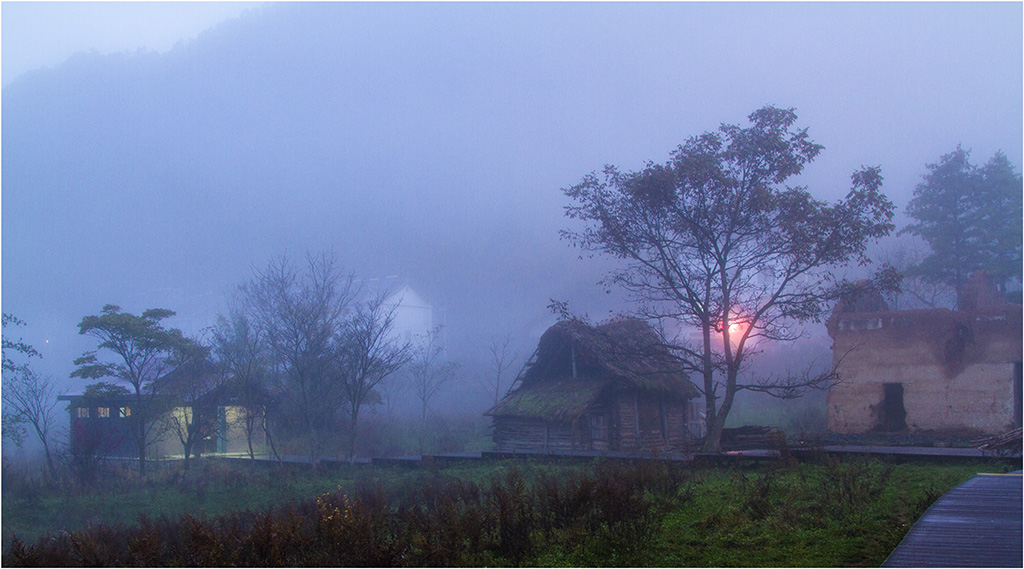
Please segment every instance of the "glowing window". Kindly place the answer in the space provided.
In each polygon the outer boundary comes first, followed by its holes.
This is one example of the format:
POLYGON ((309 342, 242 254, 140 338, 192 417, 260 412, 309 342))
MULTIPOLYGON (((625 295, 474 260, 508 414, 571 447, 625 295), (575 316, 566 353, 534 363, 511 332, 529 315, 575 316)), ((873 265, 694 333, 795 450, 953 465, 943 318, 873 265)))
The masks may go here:
POLYGON ((77 416, 80 418, 88 418, 89 416, 89 409, 87 408, 80 407, 77 411, 77 416))
POLYGON ((131 411, 130 407, 120 407, 119 410, 118 416, 121 418, 125 418, 130 416, 131 415, 131 411))
POLYGON ((109 418, 110 414, 110 409, 105 407, 102 407, 98 408, 98 417, 103 418, 109 418))

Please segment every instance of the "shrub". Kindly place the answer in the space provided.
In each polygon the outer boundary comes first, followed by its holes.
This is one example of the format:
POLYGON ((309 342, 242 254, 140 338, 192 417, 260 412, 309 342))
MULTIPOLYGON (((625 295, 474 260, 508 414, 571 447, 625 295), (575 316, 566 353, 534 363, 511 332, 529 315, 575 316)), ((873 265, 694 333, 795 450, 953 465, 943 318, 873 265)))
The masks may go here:
MULTIPOLYGON (((351 495, 339 490, 276 512, 257 513, 243 512, 206 520, 187 515, 176 518, 140 518, 138 527, 97 526, 27 546, 16 538, 2 560, 6 566, 44 565, 327 566, 434 566, 519 565, 535 559, 538 551, 560 550, 597 564, 603 559, 636 560, 650 544, 658 519, 651 508, 651 491, 676 493, 677 488, 664 485, 650 465, 601 465, 594 472, 536 476, 534 483, 516 467, 493 476, 486 487, 427 471, 411 479, 422 483, 417 487, 395 485, 389 495, 382 483, 364 483, 351 495)), ((218 468, 211 468, 210 476, 217 479, 218 468)), ((228 475, 222 481, 238 483, 228 475)))

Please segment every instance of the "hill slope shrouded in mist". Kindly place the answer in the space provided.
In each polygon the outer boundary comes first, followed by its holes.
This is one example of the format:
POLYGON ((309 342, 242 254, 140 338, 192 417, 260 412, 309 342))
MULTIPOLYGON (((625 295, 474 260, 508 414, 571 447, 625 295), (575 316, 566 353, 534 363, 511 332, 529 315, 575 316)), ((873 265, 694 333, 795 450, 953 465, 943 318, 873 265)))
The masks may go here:
MULTIPOLYGON (((34 324, 51 311, 72 329, 78 318, 107 302, 165 306, 185 313, 194 307, 174 305, 179 296, 212 295, 212 303, 272 256, 332 249, 346 268, 365 278, 400 274, 435 303, 446 307, 453 332, 480 325, 499 335, 492 310, 531 312, 534 318, 546 318, 545 301, 580 283, 574 253, 558 241, 561 213, 559 187, 574 181, 555 172, 558 161, 543 146, 572 144, 568 129, 541 115, 553 96, 544 90, 522 89, 525 71, 502 62, 507 50, 482 31, 426 30, 416 24, 419 7, 368 10, 358 5, 314 5, 302 10, 280 5, 226 24, 166 54, 78 55, 56 70, 28 74, 3 91, 4 307, 34 324), (159 296, 163 288, 180 291, 170 299, 159 296)), ((580 162, 571 176, 584 172, 580 162)))
MULTIPOLYGON (((742 123, 748 113, 766 104, 796 107, 801 123, 826 149, 807 174, 811 192, 825 200, 843 196, 854 168, 882 163, 888 194, 904 204, 924 165, 960 141, 1001 146, 1012 158, 1020 154, 1020 41, 1009 65, 982 66, 971 37, 989 21, 966 21, 952 5, 900 11, 890 6, 858 7, 661 4, 449 4, 273 3, 216 27, 165 53, 79 54, 58 67, 28 72, 4 87, 2 101, 3 307, 28 323, 24 338, 44 352, 43 370, 66 377, 73 358, 91 346, 75 334, 80 317, 113 302, 132 312, 158 306, 180 312, 170 324, 193 332, 211 323, 231 290, 272 257, 332 249, 344 267, 365 278, 399 275, 444 312, 452 355, 484 359, 489 339, 511 332, 526 355, 554 316, 545 308, 551 297, 598 318, 623 304, 596 284, 609 261, 582 259, 558 237, 566 201, 559 190, 609 162, 633 170, 646 160, 663 161, 674 146, 721 123, 742 123), (865 36, 880 20, 900 28, 901 35, 865 36), (956 53, 922 51, 934 39, 956 53), (950 112, 976 102, 969 121, 950 112), (946 116, 950 133, 937 134, 935 116, 946 116), (1000 120, 1011 135, 991 132, 1000 120), (959 93, 943 86, 968 85, 959 93)), ((996 43, 1007 34, 998 30, 986 34, 996 43)))

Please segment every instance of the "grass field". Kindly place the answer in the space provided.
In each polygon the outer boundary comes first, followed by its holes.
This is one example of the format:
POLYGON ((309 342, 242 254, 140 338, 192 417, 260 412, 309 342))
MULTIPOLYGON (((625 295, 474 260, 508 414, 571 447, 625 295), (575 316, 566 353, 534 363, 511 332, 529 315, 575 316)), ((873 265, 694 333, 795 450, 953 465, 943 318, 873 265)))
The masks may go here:
POLYGON ((216 460, 201 460, 186 483, 176 482, 174 465, 139 481, 127 471, 113 472, 99 489, 55 488, 5 475, 3 498, 4 566, 28 563, 114 565, 150 561, 172 564, 367 565, 696 566, 878 566, 932 501, 977 472, 1002 472, 1010 466, 994 462, 921 461, 902 464, 824 456, 811 462, 742 463, 731 466, 589 463, 472 462, 450 467, 403 470, 348 466, 317 474, 296 467, 253 467, 216 460), (238 557, 249 541, 276 543, 262 558, 238 557), (15 534, 21 542, 11 551, 15 534))

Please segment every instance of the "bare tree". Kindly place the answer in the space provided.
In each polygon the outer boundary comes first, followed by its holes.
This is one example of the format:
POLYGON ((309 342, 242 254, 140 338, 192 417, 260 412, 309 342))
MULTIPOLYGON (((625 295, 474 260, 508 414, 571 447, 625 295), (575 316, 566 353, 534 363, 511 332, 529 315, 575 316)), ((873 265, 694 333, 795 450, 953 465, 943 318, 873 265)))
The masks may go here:
POLYGON ((269 397, 267 386, 270 376, 269 356, 263 331, 248 314, 242 297, 231 306, 227 316, 219 315, 212 334, 214 356, 232 376, 231 382, 242 408, 242 427, 246 437, 247 449, 250 459, 255 460, 254 438, 262 431, 276 456, 276 448, 268 425, 269 397))
POLYGON ((156 381, 160 384, 159 390, 170 398, 169 404, 174 407, 161 417, 168 430, 176 435, 183 448, 183 478, 188 475, 191 455, 201 456, 200 442, 209 437, 217 435, 216 416, 218 406, 214 396, 225 385, 227 378, 224 368, 211 361, 211 347, 201 338, 189 338, 176 347, 172 356, 175 370, 156 381))
POLYGON ((294 420, 303 427, 311 468, 317 468, 326 442, 333 432, 332 425, 335 414, 346 399, 343 379, 339 373, 341 350, 339 342, 345 335, 348 323, 347 317, 354 294, 354 277, 341 275, 331 254, 307 255, 305 270, 302 274, 286 257, 271 261, 263 271, 256 271, 252 279, 242 287, 259 327, 265 335, 273 364, 281 371, 279 379, 281 393, 290 400, 294 420))
MULTIPOLYGON (((13 370, 5 370, 3 374, 2 400, 5 407, 5 413, 12 417, 15 424, 29 426, 42 444, 49 473, 55 480, 57 476, 51 449, 53 429, 57 419, 55 411, 58 403, 58 396, 64 394, 55 378, 37 374, 26 365, 22 365, 13 370)), ((22 437, 14 437, 15 444, 21 446, 22 437)))
POLYGON ((502 341, 492 337, 489 349, 491 357, 491 370, 492 374, 481 381, 490 394, 493 395, 493 405, 497 406, 502 396, 509 389, 502 390, 504 376, 517 361, 519 354, 511 349, 512 338, 511 334, 507 334, 502 341))
POLYGON ((795 112, 768 106, 750 114, 750 128, 729 124, 686 141, 665 165, 650 163, 639 172, 621 173, 611 165, 605 168, 603 181, 593 174, 564 192, 575 204, 566 208, 566 217, 583 222, 583 229, 563 231, 562 236, 584 250, 605 253, 623 261, 607 282, 621 286, 638 301, 640 316, 661 322, 672 333, 675 351, 683 368, 699 376, 706 405, 706 451, 719 451, 721 433, 738 389, 776 388, 786 395, 803 386, 818 384, 833 377, 828 373, 770 384, 744 384, 739 381, 748 355, 762 341, 790 341, 800 337, 799 323, 821 319, 827 307, 835 269, 853 262, 865 262, 865 244, 891 232, 893 205, 880 191, 882 179, 879 168, 866 168, 854 173, 848 198, 831 205, 813 199, 804 188, 784 185, 823 149, 809 140, 806 129, 794 129, 795 112))
POLYGON ((934 282, 917 273, 915 269, 929 254, 928 244, 908 233, 901 233, 896 235, 891 235, 881 242, 872 256, 873 264, 879 267, 890 266, 902 276, 899 290, 886 295, 886 299, 892 310, 901 310, 917 308, 951 308, 956 305, 956 289, 945 282, 934 282))
MULTIPOLYGON (((13 340, 10 335, 9 326, 25 326, 24 322, 11 314, 2 313, 2 334, 0 334, 0 343, 2 343, 2 370, 4 378, 17 374, 19 369, 27 364, 19 364, 12 359, 16 354, 20 354, 28 358, 41 356, 38 351, 21 339, 13 340)), ((25 420, 23 416, 4 405, 2 416, 2 437, 8 438, 17 445, 22 444, 25 433, 25 420)))
POLYGON ((9 371, 14 371, 19 365, 11 358, 15 353, 19 353, 27 357, 42 357, 32 346, 27 344, 20 338, 17 341, 12 339, 6 330, 8 326, 23 326, 26 324, 16 317, 7 313, 2 313, 2 326, 4 330, 0 335, 0 354, 2 354, 2 369, 4 372, 9 371))
POLYGON ((442 328, 437 326, 419 337, 418 342, 413 351, 409 367, 410 383, 415 394, 421 405, 421 420, 425 422, 429 408, 430 401, 439 393, 443 386, 454 379, 458 366, 455 362, 442 360, 443 349, 438 341, 442 328))
POLYGON ((384 295, 378 295, 368 300, 358 304, 353 315, 349 320, 338 339, 341 356, 337 370, 340 385, 347 407, 349 438, 349 459, 354 462, 358 433, 358 420, 362 406, 379 400, 377 389, 384 381, 408 363, 410 355, 409 343, 403 343, 393 337, 392 331, 394 324, 396 307, 386 305, 384 295))
POLYGON ((397 372, 386 377, 380 384, 378 390, 380 395, 381 401, 384 406, 387 419, 390 421, 394 418, 394 410, 398 401, 401 397, 409 388, 408 378, 403 374, 397 372))

